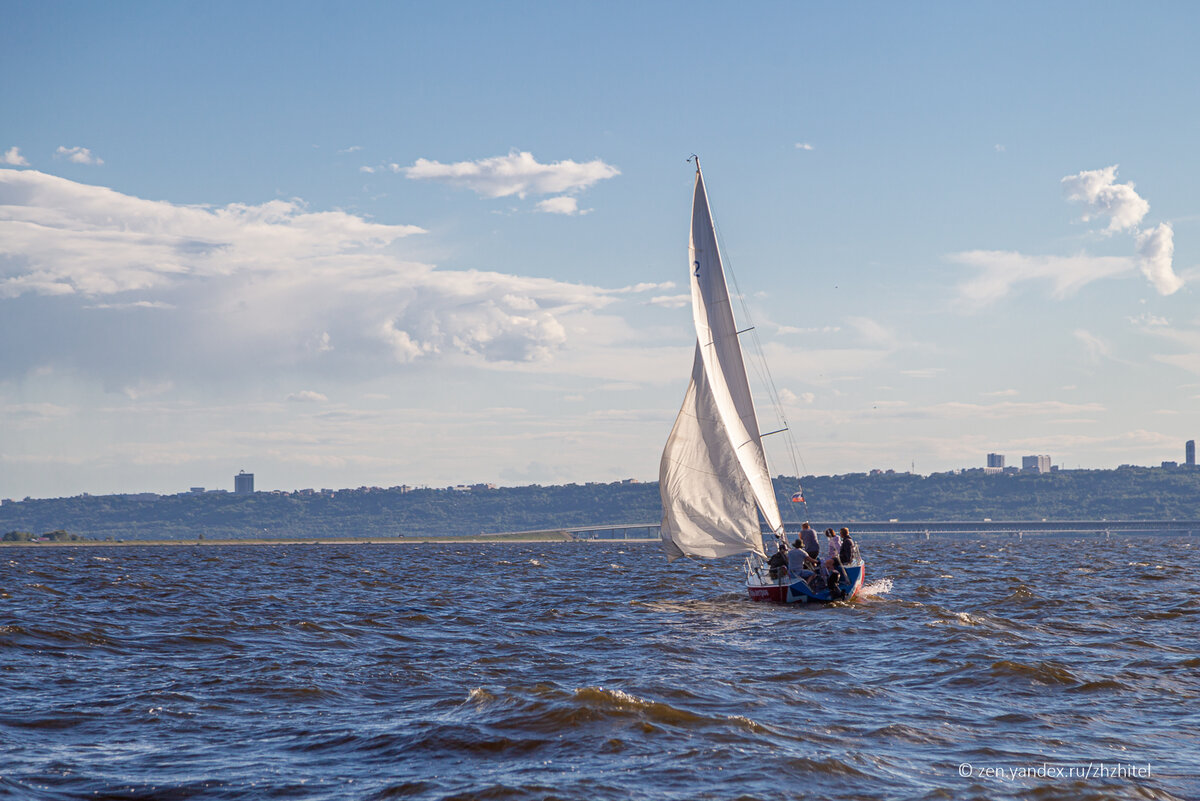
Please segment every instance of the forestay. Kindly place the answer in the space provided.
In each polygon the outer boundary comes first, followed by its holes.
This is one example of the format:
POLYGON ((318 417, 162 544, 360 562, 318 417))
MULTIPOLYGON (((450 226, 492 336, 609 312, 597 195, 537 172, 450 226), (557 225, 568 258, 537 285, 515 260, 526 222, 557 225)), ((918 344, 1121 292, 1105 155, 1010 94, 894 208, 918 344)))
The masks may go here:
POLYGON ((660 489, 664 511, 662 530, 664 546, 670 559, 688 555, 712 558, 751 551, 763 553, 756 506, 772 530, 781 530, 781 520, 764 453, 701 171, 697 165, 689 250, 693 312, 697 341, 691 381, 683 404, 665 448, 660 465, 660 489))

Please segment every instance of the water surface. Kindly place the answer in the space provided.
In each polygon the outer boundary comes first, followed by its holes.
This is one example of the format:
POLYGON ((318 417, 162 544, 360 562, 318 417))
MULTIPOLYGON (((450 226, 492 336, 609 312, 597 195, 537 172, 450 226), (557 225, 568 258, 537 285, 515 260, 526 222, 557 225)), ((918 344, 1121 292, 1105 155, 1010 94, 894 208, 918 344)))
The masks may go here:
POLYGON ((831 608, 756 604, 746 600, 737 560, 666 563, 656 544, 579 544, 35 547, 0 549, 0 794, 18 798, 297 798, 690 799, 838 797, 869 799, 1167 799, 1200 797, 1199 549, 1186 539, 1147 536, 1129 539, 979 537, 865 538, 869 585, 860 600, 831 608))

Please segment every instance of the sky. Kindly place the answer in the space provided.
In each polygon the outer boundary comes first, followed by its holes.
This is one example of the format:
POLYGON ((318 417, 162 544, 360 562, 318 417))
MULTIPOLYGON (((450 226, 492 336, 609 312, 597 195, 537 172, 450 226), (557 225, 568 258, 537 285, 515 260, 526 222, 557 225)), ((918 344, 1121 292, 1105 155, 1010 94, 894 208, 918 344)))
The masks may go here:
POLYGON ((255 473, 257 489, 651 480, 688 383, 695 337, 686 298, 693 153, 700 156, 726 261, 783 406, 775 411, 756 377, 763 431, 789 425, 800 459, 767 438, 773 473, 822 475, 885 469, 926 473, 985 465, 986 453, 1045 454, 1067 469, 1183 461, 1185 440, 1200 437, 1200 57, 1194 43, 1200 12, 1196 3, 609 3, 2 2, 0 14, 0 498, 227 488, 240 469, 255 473))

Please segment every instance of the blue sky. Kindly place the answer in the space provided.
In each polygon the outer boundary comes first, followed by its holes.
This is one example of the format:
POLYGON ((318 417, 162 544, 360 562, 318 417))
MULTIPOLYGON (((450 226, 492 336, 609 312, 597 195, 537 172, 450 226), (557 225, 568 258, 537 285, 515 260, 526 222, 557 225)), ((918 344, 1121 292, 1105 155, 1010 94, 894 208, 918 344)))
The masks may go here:
MULTIPOLYGON (((503 484, 656 478, 659 454, 687 384, 693 338, 684 296, 692 153, 700 153, 721 237, 769 362, 808 474, 982 466, 986 453, 1047 454, 1066 468, 1182 460, 1184 440, 1200 436, 1200 249, 1197 57, 1193 39, 1200 13, 1192 3, 1123 4, 543 3, 7 3, 0 28, 0 498, 230 486, 238 469, 256 472, 261 489, 492 481, 503 484)), ((793 472, 785 455, 770 453, 776 472, 793 472)))

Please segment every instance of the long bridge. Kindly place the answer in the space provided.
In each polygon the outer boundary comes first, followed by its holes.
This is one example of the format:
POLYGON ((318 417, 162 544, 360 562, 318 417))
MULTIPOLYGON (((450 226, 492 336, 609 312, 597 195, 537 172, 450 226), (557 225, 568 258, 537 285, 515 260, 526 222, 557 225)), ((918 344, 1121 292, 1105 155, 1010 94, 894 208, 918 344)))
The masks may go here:
MULTIPOLYGON (((811 523, 820 532, 829 527, 839 528, 842 524, 861 534, 923 535, 927 534, 1044 534, 1063 535, 1071 534, 1090 535, 1114 533, 1137 534, 1171 534, 1184 535, 1200 533, 1200 520, 1053 520, 1045 519, 1031 520, 995 521, 986 519, 982 521, 864 521, 845 523, 811 523)), ((788 525, 789 534, 798 527, 788 525)))
MULTIPOLYGON (((1077 535, 1128 534, 1191 535, 1200 534, 1200 520, 1044 520, 984 521, 862 521, 812 522, 813 528, 820 532, 829 527, 838 528, 844 525, 859 535, 911 535, 942 534, 1077 535)), ((505 536, 563 534, 570 540, 583 541, 613 540, 649 542, 661 540, 661 524, 657 522, 568 527, 516 532, 503 532, 505 536)), ((800 525, 788 523, 784 526, 789 536, 797 533, 800 525)))
POLYGON ((528 537, 539 538, 549 536, 564 536, 568 540, 577 541, 618 540, 634 542, 656 542, 661 540, 661 523, 631 523, 629 524, 611 524, 591 526, 565 527, 533 530, 487 533, 483 536, 511 538, 528 537))

